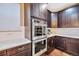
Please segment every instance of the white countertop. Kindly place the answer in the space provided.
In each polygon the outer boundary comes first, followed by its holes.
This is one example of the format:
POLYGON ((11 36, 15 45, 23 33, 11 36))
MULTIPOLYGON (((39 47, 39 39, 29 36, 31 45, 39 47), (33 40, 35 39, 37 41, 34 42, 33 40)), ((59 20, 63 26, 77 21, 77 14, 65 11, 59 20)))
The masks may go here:
POLYGON ((3 50, 11 48, 25 44, 31 43, 31 41, 27 39, 14 39, 10 40, 0 41, 0 51, 3 50))
POLYGON ((75 38, 79 39, 79 36, 75 36, 67 35, 57 34, 54 36, 60 36, 64 37, 75 38))
POLYGON ((75 38, 79 39, 79 36, 74 36, 62 34, 51 34, 47 36, 48 38, 54 36, 60 36, 64 37, 75 38))
POLYGON ((47 39, 48 38, 56 35, 54 34, 49 34, 51 35, 47 35, 47 39))

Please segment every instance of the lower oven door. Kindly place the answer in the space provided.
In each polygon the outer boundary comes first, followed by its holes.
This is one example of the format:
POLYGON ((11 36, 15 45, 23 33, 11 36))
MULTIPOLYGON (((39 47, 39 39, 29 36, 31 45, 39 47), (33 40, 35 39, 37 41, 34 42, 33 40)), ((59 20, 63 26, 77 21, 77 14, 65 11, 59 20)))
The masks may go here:
POLYGON ((33 46, 32 51, 32 55, 36 55, 35 56, 37 55, 38 56, 42 54, 47 51, 47 39, 41 39, 39 40, 33 41, 32 46, 33 44, 32 48, 33 46))

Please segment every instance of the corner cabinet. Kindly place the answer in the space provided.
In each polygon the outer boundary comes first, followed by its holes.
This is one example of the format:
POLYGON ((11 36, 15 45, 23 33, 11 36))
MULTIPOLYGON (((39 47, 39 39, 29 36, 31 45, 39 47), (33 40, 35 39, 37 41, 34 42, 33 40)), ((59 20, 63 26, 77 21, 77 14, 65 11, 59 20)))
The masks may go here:
POLYGON ((68 53, 72 55, 79 56, 79 39, 75 38, 71 38, 58 36, 55 36, 55 41, 54 39, 55 43, 55 48, 59 49, 68 53))
POLYGON ((57 28, 58 26, 58 22, 57 24, 58 20, 58 13, 56 12, 52 12, 48 10, 47 14, 48 12, 47 16, 48 14, 47 20, 48 28, 57 28))

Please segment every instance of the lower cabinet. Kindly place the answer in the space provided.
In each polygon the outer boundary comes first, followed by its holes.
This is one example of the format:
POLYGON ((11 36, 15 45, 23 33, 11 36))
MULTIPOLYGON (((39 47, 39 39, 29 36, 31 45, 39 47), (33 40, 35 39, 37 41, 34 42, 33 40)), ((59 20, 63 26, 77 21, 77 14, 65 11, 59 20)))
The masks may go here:
POLYGON ((56 35, 55 40, 55 48, 62 49, 60 50, 65 50, 66 49, 65 42, 64 38, 58 37, 56 35))
POLYGON ((76 56, 79 55, 79 39, 73 38, 64 37, 56 36, 55 39, 55 48, 56 48, 69 53, 76 56))
POLYGON ((21 52, 20 52, 14 55, 15 56, 28 56, 28 52, 27 51, 23 51, 21 52))
POLYGON ((66 51, 74 55, 79 55, 79 40, 77 39, 75 39, 71 38, 73 39, 69 38, 67 39, 66 40, 66 51))
POLYGON ((6 50, 2 50, 4 51, 0 51, 0 56, 6 56, 6 50))
POLYGON ((53 50, 54 48, 54 44, 53 40, 54 38, 53 37, 49 37, 47 40, 47 51, 49 52, 53 50))
POLYGON ((29 44, 27 44, 19 46, 5 50, 6 51, 1 51, 0 54, 0 56, 31 56, 31 43, 29 44))

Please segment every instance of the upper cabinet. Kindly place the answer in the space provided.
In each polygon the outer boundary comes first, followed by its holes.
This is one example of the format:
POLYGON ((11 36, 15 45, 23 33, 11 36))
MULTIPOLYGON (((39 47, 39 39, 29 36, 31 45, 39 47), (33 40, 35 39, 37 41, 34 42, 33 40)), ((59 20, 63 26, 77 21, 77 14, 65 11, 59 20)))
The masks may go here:
POLYGON ((38 3, 32 3, 31 6, 31 16, 38 17, 39 17, 39 8, 40 10, 39 5, 38 3))
POLYGON ((58 26, 57 21, 58 17, 57 19, 57 13, 55 12, 56 13, 51 13, 51 27, 53 28, 57 28, 57 24, 58 26))
POLYGON ((53 27, 51 25, 52 22, 51 21, 51 13, 48 9, 47 16, 47 27, 49 28, 53 27))
POLYGON ((48 28, 57 28, 58 26, 56 25, 58 25, 57 23, 58 19, 57 21, 58 17, 57 15, 58 15, 55 11, 54 13, 49 11, 48 9, 48 19, 47 20, 48 28))
POLYGON ((75 5, 77 6, 74 6, 65 10, 59 12, 58 15, 58 27, 67 28, 79 28, 79 5, 75 5))
POLYGON ((43 19, 47 20, 47 12, 46 5, 48 4, 44 3, 32 3, 31 6, 31 16, 32 16, 43 19))
POLYGON ((43 3, 40 3, 39 5, 40 11, 39 9, 40 13, 39 11, 39 17, 43 19, 47 19, 47 9, 46 8, 47 4, 43 3))

